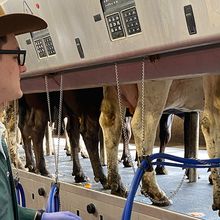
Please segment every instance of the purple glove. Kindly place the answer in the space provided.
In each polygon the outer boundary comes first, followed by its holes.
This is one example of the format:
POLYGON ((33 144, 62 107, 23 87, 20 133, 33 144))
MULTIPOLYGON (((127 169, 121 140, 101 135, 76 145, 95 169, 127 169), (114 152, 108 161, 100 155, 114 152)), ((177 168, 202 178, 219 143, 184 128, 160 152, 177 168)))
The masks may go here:
POLYGON ((60 212, 47 213, 45 211, 42 216, 42 220, 81 220, 81 218, 75 214, 71 213, 73 212, 67 211, 62 211, 60 212))

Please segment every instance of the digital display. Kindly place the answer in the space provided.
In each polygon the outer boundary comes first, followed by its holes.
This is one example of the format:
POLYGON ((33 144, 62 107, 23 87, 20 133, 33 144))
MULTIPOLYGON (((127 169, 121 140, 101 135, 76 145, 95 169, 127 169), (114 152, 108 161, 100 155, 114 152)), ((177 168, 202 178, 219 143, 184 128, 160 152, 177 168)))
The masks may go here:
POLYGON ((108 9, 113 7, 120 3, 121 0, 102 0, 102 3, 103 11, 109 10, 108 9))

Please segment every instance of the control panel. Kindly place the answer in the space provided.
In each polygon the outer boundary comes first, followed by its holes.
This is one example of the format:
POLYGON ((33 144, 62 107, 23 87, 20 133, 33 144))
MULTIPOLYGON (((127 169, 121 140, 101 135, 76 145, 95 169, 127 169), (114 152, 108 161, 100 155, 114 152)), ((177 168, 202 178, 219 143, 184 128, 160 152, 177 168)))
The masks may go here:
POLYGON ((137 34, 141 33, 141 28, 134 0, 103 0, 101 1, 106 23, 110 37, 111 40, 114 40, 123 38, 137 34))
POLYGON ((36 51, 39 58, 43 58, 51 56, 56 54, 56 53, 52 39, 49 33, 48 29, 46 29, 46 30, 34 32, 31 33, 32 38, 35 48, 36 51))

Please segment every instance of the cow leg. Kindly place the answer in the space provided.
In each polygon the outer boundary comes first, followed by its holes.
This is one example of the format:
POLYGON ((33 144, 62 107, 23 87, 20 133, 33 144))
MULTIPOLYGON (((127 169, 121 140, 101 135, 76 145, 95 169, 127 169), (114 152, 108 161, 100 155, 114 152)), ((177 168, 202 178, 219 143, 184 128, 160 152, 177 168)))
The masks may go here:
MULTIPOLYGON (((162 116, 160 120, 160 129, 159 133, 160 143, 160 153, 164 153, 165 152, 165 148, 167 144, 170 140, 171 136, 171 129, 174 116, 173 114, 162 114, 162 116)), ((166 175, 168 173, 164 165, 157 165, 156 169, 155 170, 157 175, 166 175)), ((163 159, 157 159, 157 162, 162 162, 165 160, 163 159)))
MULTIPOLYGON (((139 92, 138 104, 135 111, 131 124, 135 142, 138 154, 141 160, 144 155, 151 155, 153 151, 153 148, 156 136, 156 132, 158 124, 165 106, 165 105, 171 83, 170 79, 166 81, 145 81, 145 89, 144 118, 142 119, 142 109, 141 85, 138 86, 139 92), (144 141, 142 135, 142 120, 144 121, 144 141)), ((166 206, 170 204, 170 202, 163 191, 162 191, 157 183, 156 179, 155 172, 151 170, 144 173, 142 180, 142 192, 150 197, 152 201, 155 205, 162 206, 166 206)))
POLYGON ((99 137, 99 141, 100 145, 99 144, 100 148, 99 146, 100 156, 101 165, 103 166, 106 166, 107 165, 106 150, 104 146, 104 142, 102 130, 100 127, 99 134, 98 133, 99 137))
POLYGON ((67 117, 63 119, 64 123, 64 134, 66 142, 65 140, 65 146, 64 150, 66 151, 66 155, 69 156, 71 156, 71 147, 69 138, 66 127, 67 127, 68 120, 67 122, 68 118, 67 117))
POLYGON ((46 152, 46 156, 49 156, 54 154, 53 149, 53 143, 52 139, 53 141, 52 133, 52 129, 49 125, 48 122, 45 130, 45 138, 46 152))
POLYGON ((21 130, 23 142, 23 146, 25 153, 26 161, 25 168, 28 168, 29 173, 30 172, 34 172, 35 174, 36 170, 36 166, 33 158, 32 147, 30 135, 29 137, 26 137, 26 134, 25 136, 21 130))
POLYGON ((98 120, 98 118, 91 118, 90 116, 86 115, 85 115, 83 119, 81 121, 81 133, 90 159, 93 170, 94 176, 95 181, 98 182, 100 181, 104 189, 109 189, 109 186, 107 182, 107 179, 103 171, 102 166, 100 161, 98 145, 99 143, 99 132, 100 128, 98 120))
POLYGON ((28 168, 29 172, 35 172, 36 170, 35 162, 34 162, 32 150, 31 141, 31 132, 30 132, 32 128, 30 124, 28 122, 30 117, 31 117, 31 110, 26 107, 25 109, 24 106, 19 104, 19 121, 18 126, 20 129, 23 141, 23 146, 25 153, 26 161, 25 168, 28 168))
POLYGON ((45 131, 48 121, 47 114, 46 114, 41 110, 35 109, 34 112, 34 125, 32 129, 32 135, 31 135, 33 143, 33 147, 35 155, 36 165, 36 172, 39 172, 41 175, 46 176, 51 176, 46 168, 46 165, 44 155, 43 146, 43 142, 45 131))
POLYGON ((78 118, 74 116, 70 116, 69 115, 66 129, 69 137, 71 149, 71 153, 73 162, 73 170, 72 175, 75 176, 75 182, 78 183, 82 182, 86 182, 88 179, 85 175, 79 161, 79 150, 80 152, 79 145, 79 137, 80 133, 79 128, 80 127, 78 118))
MULTIPOLYGON (((184 115, 184 146, 185 150, 184 157, 187 158, 198 158, 199 138, 199 116, 197 112, 185 112, 184 115)), ((189 182, 196 182, 197 180, 197 170, 194 168, 190 168, 189 170, 188 168, 186 174, 189 180, 189 182)))
POLYGON ((108 179, 108 184, 110 185, 111 189, 111 193, 117 195, 124 197, 128 196, 127 195, 127 191, 125 187, 123 185, 118 170, 118 145, 120 140, 121 132, 121 122, 118 104, 118 101, 116 93, 114 88, 112 87, 104 87, 104 96, 101 107, 101 113, 99 121, 103 131, 104 143, 105 149, 106 147, 107 157, 108 179))
MULTIPOLYGON (((220 158, 220 102, 220 77, 211 75, 209 76, 204 76, 203 80, 204 80, 205 105, 202 121, 202 129, 205 139, 208 152, 210 158, 220 158)), ((211 168, 211 176, 213 184, 213 207, 212 205, 213 210, 220 210, 220 178, 219 174, 220 172, 220 168, 211 168)), ((220 216, 220 211, 219 214, 220 216)))
POLYGON ((128 146, 130 138, 131 138, 131 124, 130 126, 131 120, 131 116, 127 117, 125 117, 125 122, 124 120, 125 125, 125 129, 127 137, 126 138, 124 136, 123 131, 122 133, 123 149, 123 155, 122 153, 121 161, 123 161, 124 168, 125 167, 132 167, 132 161, 130 161, 129 152, 129 146, 128 146), (126 139, 127 138, 127 142, 126 144, 126 139))
POLYGON ((79 141, 80 153, 81 157, 85 159, 88 158, 89 158, 87 150, 85 146, 85 144, 81 135, 80 136, 79 141))

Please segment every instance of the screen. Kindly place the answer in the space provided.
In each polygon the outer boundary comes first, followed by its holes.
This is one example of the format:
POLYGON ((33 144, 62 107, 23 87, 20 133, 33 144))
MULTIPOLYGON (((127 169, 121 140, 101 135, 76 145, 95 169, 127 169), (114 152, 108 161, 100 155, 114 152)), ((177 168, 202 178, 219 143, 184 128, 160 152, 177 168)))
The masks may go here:
POLYGON ((102 0, 102 3, 103 11, 105 11, 118 5, 121 1, 122 0, 102 0))

